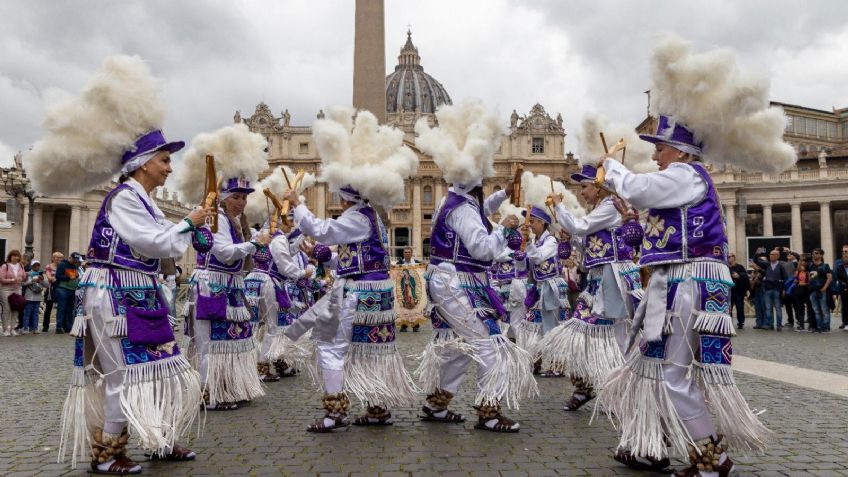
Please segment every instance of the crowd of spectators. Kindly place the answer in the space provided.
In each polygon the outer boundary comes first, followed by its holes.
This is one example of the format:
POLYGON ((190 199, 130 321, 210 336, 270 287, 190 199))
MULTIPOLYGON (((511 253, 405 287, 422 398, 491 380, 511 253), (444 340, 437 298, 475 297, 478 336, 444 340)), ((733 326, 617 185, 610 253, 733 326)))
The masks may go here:
POLYGON ((831 333, 831 314, 841 310, 841 323, 838 328, 848 332, 848 309, 845 305, 848 298, 848 244, 841 247, 841 257, 832 264, 828 264, 823 249, 814 248, 810 254, 801 254, 784 247, 778 247, 770 251, 759 249, 747 267, 739 263, 734 253, 728 257, 733 283, 731 291, 731 308, 736 316, 738 329, 742 329, 746 321, 746 297, 752 305, 755 317, 754 329, 781 331, 785 328, 808 332, 831 333))

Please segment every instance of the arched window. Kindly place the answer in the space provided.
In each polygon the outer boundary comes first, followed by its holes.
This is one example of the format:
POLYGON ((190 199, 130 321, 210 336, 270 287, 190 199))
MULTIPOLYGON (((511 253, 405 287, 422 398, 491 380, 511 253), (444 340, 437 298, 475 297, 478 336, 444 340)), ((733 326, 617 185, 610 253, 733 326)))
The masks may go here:
POLYGON ((431 186, 427 185, 423 187, 422 194, 422 203, 425 205, 433 205, 433 190, 431 186))

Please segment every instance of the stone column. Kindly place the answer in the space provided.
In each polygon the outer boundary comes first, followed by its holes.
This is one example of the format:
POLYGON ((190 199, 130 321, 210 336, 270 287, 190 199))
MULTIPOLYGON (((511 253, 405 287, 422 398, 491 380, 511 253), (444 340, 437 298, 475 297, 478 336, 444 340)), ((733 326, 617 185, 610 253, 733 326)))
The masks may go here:
POLYGON ((317 184, 313 187, 315 191, 316 202, 313 210, 314 210, 317 217, 323 219, 328 216, 327 212, 326 197, 326 188, 325 184, 321 183, 322 184, 317 184))
POLYGON ((821 247, 824 251, 824 260, 829 263, 832 263, 835 257, 834 254, 833 235, 830 203, 825 201, 820 203, 820 214, 821 220, 820 224, 821 238, 821 247))
POLYGON ((50 257, 54 251, 53 237, 54 223, 53 219, 54 213, 53 208, 45 210, 46 206, 42 203, 39 207, 39 215, 41 218, 41 232, 36 233, 36 242, 44 255, 42 261, 46 260, 49 261, 50 257))
POLYGON ((774 235, 773 229, 772 210, 772 204, 763 204, 763 235, 769 237, 774 235))
POLYGON ((385 67, 384 0, 356 0, 355 7, 354 69, 353 74, 353 105, 358 109, 366 109, 373 113, 381 124, 386 120, 385 67))
POLYGON ((45 259, 45 254, 41 239, 44 230, 43 223, 43 206, 36 201, 35 205, 33 223, 33 235, 34 239, 33 244, 33 249, 34 257, 44 263, 45 266, 50 261, 49 258, 45 259))
POLYGON ((86 226, 82 222, 83 217, 82 212, 82 207, 79 205, 72 205, 71 210, 71 214, 69 228, 69 239, 68 243, 69 249, 69 254, 75 252, 83 253, 81 242, 82 229, 86 226))
POLYGON ((739 252, 737 249, 736 224, 736 217, 735 204, 729 204, 725 206, 726 234, 727 232, 729 251, 737 255, 737 260, 739 257, 739 252))
POLYGON ((412 203, 412 220, 411 220, 413 256, 420 260, 423 255, 422 248, 422 229, 421 190, 421 182, 419 178, 415 178, 411 180, 413 184, 412 203))
POLYGON ((437 208, 439 204, 443 195, 444 180, 441 178, 436 178, 435 182, 434 193, 434 204, 437 208))
POLYGON ((800 253, 804 253, 803 242, 803 237, 801 213, 801 202, 790 202, 791 210, 791 234, 792 232, 791 246, 792 250, 800 253))

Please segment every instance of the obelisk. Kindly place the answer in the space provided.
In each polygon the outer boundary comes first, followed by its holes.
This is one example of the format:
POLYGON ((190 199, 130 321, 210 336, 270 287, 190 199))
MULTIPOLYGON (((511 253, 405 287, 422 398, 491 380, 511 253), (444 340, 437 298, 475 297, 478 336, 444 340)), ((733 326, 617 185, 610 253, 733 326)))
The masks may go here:
POLYGON ((365 109, 373 113, 378 119, 380 123, 384 123, 386 118, 385 77, 385 44, 384 21, 384 0, 356 0, 355 7, 355 26, 353 92, 353 106, 359 109, 365 109))

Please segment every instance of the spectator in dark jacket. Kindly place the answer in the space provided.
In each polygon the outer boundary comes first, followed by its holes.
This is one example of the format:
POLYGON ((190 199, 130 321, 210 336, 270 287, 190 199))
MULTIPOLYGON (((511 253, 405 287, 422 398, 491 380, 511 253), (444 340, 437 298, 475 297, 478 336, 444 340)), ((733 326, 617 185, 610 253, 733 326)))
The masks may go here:
POLYGON ((842 246, 840 259, 836 260, 834 267, 835 278, 838 283, 839 297, 841 305, 841 325, 838 327, 844 331, 848 330, 848 243, 842 246))
POLYGON ((774 249, 769 254, 769 262, 764 270, 763 285, 765 300, 765 328, 770 329, 774 326, 777 331, 781 331, 783 326, 783 316, 782 314, 784 290, 784 284, 788 277, 783 264, 780 260, 781 253, 778 249, 774 249))
MULTIPOLYGON (((797 324, 796 331, 804 331, 806 310, 809 302, 809 274, 807 270, 807 263, 799 260, 795 274, 791 291, 792 296, 795 309, 795 316, 797 324)), ((814 320, 812 313, 808 313, 810 325, 812 328, 814 320)))
POLYGON ((744 266, 737 263, 735 254, 730 254, 728 258, 730 270, 734 285, 731 290, 731 312, 735 307, 737 322, 737 329, 743 329, 745 320, 744 300, 748 293, 750 286, 748 274, 744 266))
POLYGON ((833 274, 831 268, 824 260, 824 251, 820 248, 815 248, 812 253, 812 261, 809 266, 810 278, 810 300, 815 316, 816 328, 812 331, 830 333, 830 319, 831 311, 827 301, 827 297, 830 285, 833 279, 833 274))
POLYGON ((54 299, 57 305, 56 332, 58 334, 71 331, 73 326, 74 316, 75 294, 79 284, 80 274, 79 268, 82 258, 79 253, 73 252, 69 258, 60 262, 56 272, 56 286, 54 290, 55 295, 54 299))

